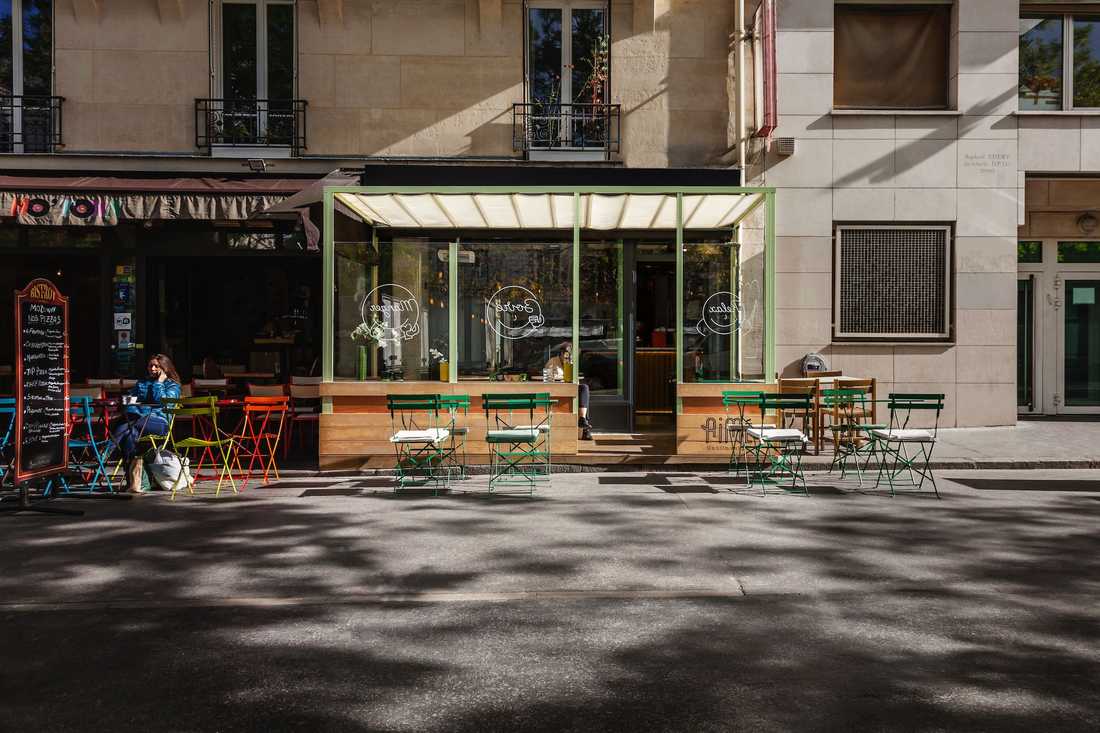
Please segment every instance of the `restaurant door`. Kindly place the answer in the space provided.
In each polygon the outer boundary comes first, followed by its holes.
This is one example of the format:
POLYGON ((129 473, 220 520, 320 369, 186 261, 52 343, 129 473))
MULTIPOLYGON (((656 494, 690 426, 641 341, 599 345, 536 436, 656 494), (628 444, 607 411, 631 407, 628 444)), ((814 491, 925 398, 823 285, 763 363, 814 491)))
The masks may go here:
POLYGON ((1016 312, 1017 401, 1019 414, 1100 414, 1100 242, 1084 241, 1029 240, 1019 242, 1016 312))
POLYGON ((1057 395, 1056 407, 1059 414, 1094 413, 1100 410, 1100 301, 1100 271, 1075 271, 1059 272, 1056 279, 1061 313, 1058 326, 1057 395))
POLYGON ((673 429, 675 419, 675 317, 675 252, 672 244, 628 241, 582 243, 580 303, 580 372, 591 393, 590 416, 595 431, 606 433, 665 431, 673 429))

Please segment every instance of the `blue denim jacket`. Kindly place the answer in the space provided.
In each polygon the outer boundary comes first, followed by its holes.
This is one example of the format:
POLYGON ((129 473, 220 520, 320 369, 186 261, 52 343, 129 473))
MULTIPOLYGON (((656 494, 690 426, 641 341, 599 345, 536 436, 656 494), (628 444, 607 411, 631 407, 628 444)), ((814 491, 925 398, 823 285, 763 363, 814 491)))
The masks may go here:
POLYGON ((180 385, 171 379, 167 379, 163 382, 149 379, 142 379, 130 390, 129 395, 137 397, 139 402, 148 404, 128 405, 126 408, 128 413, 144 417, 150 415, 155 416, 167 421, 167 417, 160 407, 163 399, 180 399, 180 385))

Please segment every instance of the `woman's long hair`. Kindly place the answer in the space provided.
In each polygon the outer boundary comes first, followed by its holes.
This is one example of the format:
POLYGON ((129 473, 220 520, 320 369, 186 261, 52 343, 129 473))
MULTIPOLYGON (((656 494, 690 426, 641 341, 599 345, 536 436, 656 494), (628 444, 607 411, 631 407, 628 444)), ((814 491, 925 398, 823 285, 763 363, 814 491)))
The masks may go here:
POLYGON ((157 354, 149 358, 148 362, 151 363, 155 362, 158 365, 162 372, 166 374, 169 378, 178 384, 182 383, 180 377, 170 357, 164 354, 157 354))

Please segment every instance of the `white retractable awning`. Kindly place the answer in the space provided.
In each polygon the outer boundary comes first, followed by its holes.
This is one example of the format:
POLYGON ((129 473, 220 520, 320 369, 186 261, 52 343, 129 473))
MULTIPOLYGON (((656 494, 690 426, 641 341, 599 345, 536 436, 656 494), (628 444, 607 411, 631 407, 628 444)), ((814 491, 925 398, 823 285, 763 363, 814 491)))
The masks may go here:
MULTIPOLYGON (((468 229, 573 229, 575 196, 571 193, 360 193, 336 192, 336 199, 369 223, 394 228, 468 229)), ((676 230, 676 195, 664 193, 623 193, 619 194, 581 193, 579 197, 579 224, 582 229, 599 230, 676 230)), ((683 194, 683 229, 713 230, 733 226, 763 198, 763 192, 683 194)))

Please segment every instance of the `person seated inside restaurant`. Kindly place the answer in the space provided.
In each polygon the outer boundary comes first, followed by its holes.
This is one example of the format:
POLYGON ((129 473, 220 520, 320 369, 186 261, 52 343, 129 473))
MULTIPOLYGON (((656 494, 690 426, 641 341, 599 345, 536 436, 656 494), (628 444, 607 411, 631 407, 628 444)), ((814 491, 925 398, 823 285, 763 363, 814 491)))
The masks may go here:
MULTIPOLYGON (((548 377, 551 381, 563 381, 565 374, 564 365, 572 361, 571 354, 572 342, 564 342, 558 346, 559 353, 548 360, 545 367, 547 371, 548 377)), ((591 427, 588 417, 590 391, 589 385, 582 381, 578 385, 578 425, 582 430, 581 440, 592 440, 591 427)))
POLYGON ((162 353, 149 358, 148 375, 136 383, 124 400, 125 420, 120 422, 112 431, 112 440, 121 451, 126 467, 126 485, 129 492, 140 493, 142 477, 142 459, 140 453, 140 438, 144 435, 167 435, 169 424, 164 408, 164 400, 177 400, 181 397, 180 378, 171 359, 162 353))

